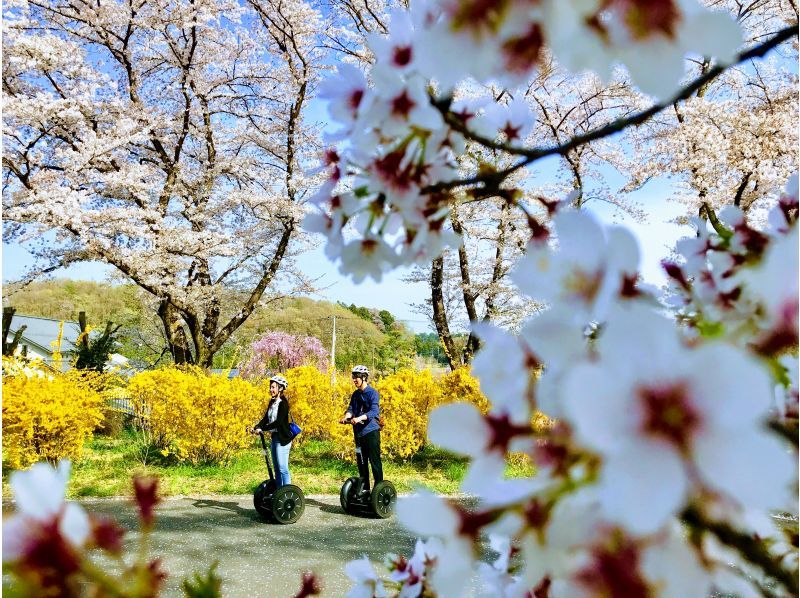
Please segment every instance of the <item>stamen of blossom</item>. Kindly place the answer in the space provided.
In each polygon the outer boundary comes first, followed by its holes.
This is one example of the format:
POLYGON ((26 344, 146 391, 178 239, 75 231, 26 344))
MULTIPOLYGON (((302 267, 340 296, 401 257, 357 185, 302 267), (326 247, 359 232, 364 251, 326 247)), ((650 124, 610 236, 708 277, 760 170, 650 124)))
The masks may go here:
POLYGON ((533 21, 530 25, 526 33, 520 36, 511 38, 504 42, 502 48, 508 70, 513 73, 519 72, 525 73, 538 64, 544 45, 544 39, 542 27, 539 23, 533 21))
POLYGON ((680 14, 674 0, 612 0, 606 4, 610 10, 618 10, 622 15, 622 19, 628 27, 634 39, 644 39, 655 33, 663 34, 670 38, 675 36, 678 21, 680 14))
POLYGON ((409 96, 407 90, 404 90, 402 94, 394 98, 391 102, 392 110, 392 114, 404 118, 408 118, 412 110, 417 104, 409 96))
POLYGON ((465 28, 476 32, 488 31, 495 32, 500 25, 511 3, 510 0, 465 0, 461 1, 450 1, 445 6, 451 17, 454 30, 465 28))
POLYGON ((665 386, 640 388, 638 392, 641 406, 644 412, 642 419, 642 432, 662 438, 684 451, 688 450, 692 436, 696 434, 701 423, 700 415, 687 396, 688 389, 685 383, 677 382, 665 386))
POLYGON ((411 62, 412 54, 412 50, 411 46, 404 46, 402 47, 395 47, 393 54, 393 63, 398 66, 401 67, 407 66, 411 62))
POLYGON ((629 538, 624 533, 617 531, 605 542, 590 549, 590 562, 573 576, 575 581, 592 595, 597 596, 624 596, 628 598, 647 598, 654 594, 639 569, 640 563, 640 548, 629 538))
POLYGON ((488 413, 485 418, 490 430, 490 437, 486 451, 491 451, 495 450, 505 454, 508 450, 509 445, 514 438, 518 436, 528 436, 532 431, 531 425, 520 425, 513 422, 507 413, 499 415, 488 413))

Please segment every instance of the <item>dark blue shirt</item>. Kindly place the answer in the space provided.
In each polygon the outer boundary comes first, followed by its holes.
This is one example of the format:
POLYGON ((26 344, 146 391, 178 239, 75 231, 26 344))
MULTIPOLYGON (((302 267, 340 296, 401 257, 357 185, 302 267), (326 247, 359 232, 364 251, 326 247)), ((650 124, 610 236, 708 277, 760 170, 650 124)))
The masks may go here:
POLYGON ((355 418, 365 414, 368 415, 368 419, 364 422, 355 425, 356 433, 360 437, 373 431, 380 430, 378 420, 380 411, 379 404, 379 395, 377 391, 370 386, 366 386, 363 390, 355 390, 351 397, 347 411, 351 413, 355 418))

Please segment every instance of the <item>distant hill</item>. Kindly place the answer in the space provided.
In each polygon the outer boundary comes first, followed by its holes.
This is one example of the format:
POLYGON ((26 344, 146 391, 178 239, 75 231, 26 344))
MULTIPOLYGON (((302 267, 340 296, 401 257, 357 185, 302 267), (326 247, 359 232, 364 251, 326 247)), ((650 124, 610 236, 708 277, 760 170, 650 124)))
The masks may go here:
POLYGON ((73 320, 77 321, 79 311, 86 311, 92 321, 98 324, 111 320, 120 323, 127 324, 140 318, 142 309, 142 302, 138 288, 134 285, 113 285, 91 281, 64 279, 55 279, 34 282, 20 289, 20 285, 8 284, 3 285, 3 306, 14 306, 19 313, 55 319, 73 320))
MULTIPOLYGON (((278 298, 258 307, 215 358, 215 366, 226 367, 243 360, 252 341, 267 331, 280 331, 317 337, 328 350, 331 346, 334 315, 336 319, 336 359, 338 368, 346 368, 356 363, 364 363, 378 371, 394 369, 414 355, 414 336, 388 312, 355 308, 304 297, 278 298), (375 317, 364 317, 368 313, 375 317)), ((80 311, 86 311, 90 325, 101 328, 109 320, 123 325, 120 352, 144 365, 164 362, 168 356, 163 355, 163 334, 151 297, 132 284, 113 285, 99 282, 63 279, 36 281, 21 289, 13 285, 4 285, 3 306, 14 306, 19 314, 61 319, 76 320, 80 311)))

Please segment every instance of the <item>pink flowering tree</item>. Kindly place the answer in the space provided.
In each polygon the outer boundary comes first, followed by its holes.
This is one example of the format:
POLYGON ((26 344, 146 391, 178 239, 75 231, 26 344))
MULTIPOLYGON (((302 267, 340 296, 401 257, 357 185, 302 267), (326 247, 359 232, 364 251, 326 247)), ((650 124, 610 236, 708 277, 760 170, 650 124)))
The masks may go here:
POLYGON ((328 368, 328 358, 327 353, 320 340, 315 337, 309 336, 293 335, 288 333, 275 331, 266 333, 253 343, 250 349, 251 355, 247 362, 242 366, 241 375, 246 378, 254 378, 304 365, 313 365, 324 370, 328 368))

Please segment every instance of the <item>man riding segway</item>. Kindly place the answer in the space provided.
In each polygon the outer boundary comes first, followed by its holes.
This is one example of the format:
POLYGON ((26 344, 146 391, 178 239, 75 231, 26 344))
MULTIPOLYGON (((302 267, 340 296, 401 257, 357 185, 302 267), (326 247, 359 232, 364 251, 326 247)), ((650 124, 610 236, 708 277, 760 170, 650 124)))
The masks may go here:
POLYGON ((380 451, 380 418, 379 393, 368 384, 369 372, 365 365, 356 365, 352 371, 352 379, 355 389, 346 412, 340 423, 353 425, 359 478, 348 478, 341 489, 340 498, 343 509, 350 514, 356 507, 366 507, 381 518, 391 516, 396 498, 396 492, 391 482, 384 481, 380 451), (369 469, 371 465, 375 485, 371 493, 369 481, 369 469))

